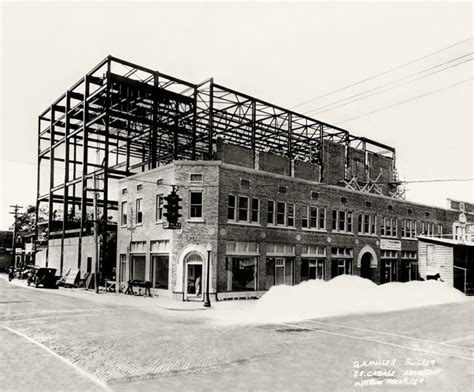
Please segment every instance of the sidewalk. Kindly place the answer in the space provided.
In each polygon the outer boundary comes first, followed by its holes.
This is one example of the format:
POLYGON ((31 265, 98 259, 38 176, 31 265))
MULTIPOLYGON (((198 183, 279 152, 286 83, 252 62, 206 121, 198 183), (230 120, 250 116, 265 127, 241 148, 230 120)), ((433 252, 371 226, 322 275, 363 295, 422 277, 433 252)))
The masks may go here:
MULTIPOLYGON (((94 290, 87 290, 80 288, 68 288, 60 287, 56 290, 50 289, 37 288, 33 286, 28 286, 26 280, 13 279, 9 284, 26 289, 36 291, 39 293, 46 293, 90 301, 98 304, 134 308, 153 313, 161 312, 165 312, 188 317, 196 317, 208 319, 220 324, 235 323, 235 313, 248 310, 254 307, 256 300, 234 301, 226 301, 212 302, 212 306, 208 308, 203 307, 203 302, 189 302, 174 300, 161 296, 148 297, 111 292, 107 292, 102 289, 98 295, 94 290)), ((8 281, 7 274, 0 274, 0 279, 8 281)))

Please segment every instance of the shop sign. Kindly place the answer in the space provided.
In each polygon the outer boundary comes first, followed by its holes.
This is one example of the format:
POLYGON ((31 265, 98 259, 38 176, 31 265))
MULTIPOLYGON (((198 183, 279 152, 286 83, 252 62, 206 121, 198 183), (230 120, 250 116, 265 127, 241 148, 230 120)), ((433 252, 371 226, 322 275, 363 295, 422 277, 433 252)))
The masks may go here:
POLYGON ((204 241, 204 236, 201 234, 186 234, 185 237, 186 241, 193 243, 200 243, 204 241))
POLYGON ((383 250, 388 250, 401 251, 401 241, 397 240, 381 239, 380 244, 380 248, 383 250))

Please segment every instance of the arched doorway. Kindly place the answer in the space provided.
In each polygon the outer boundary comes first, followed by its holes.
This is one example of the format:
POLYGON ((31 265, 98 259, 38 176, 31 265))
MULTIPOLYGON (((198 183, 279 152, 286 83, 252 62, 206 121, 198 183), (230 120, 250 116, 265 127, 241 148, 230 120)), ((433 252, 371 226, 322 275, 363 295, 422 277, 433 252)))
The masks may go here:
POLYGON ((185 277, 184 286, 184 295, 186 300, 202 300, 203 276, 203 259, 201 255, 197 252, 191 252, 186 255, 184 262, 185 271, 184 275, 185 277))
POLYGON ((359 253, 357 261, 357 266, 360 270, 360 276, 367 279, 372 279, 372 269, 377 268, 378 264, 376 253, 372 247, 366 244, 359 253))
POLYGON ((365 252, 361 258, 360 275, 362 278, 371 279, 371 268, 372 256, 369 252, 365 252))

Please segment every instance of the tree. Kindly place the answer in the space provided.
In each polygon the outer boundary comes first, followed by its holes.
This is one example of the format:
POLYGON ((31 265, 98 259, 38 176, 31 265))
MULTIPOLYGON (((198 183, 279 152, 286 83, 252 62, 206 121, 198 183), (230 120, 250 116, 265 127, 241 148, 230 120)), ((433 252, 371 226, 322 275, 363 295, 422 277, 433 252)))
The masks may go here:
MULTIPOLYGON (((18 214, 17 219, 17 232, 22 231, 34 231, 36 224, 36 207, 32 205, 28 205, 25 212, 18 214)), ((47 211, 45 208, 40 208, 39 213, 39 222, 46 221, 47 211)), ((9 229, 12 230, 14 229, 14 222, 9 229)))

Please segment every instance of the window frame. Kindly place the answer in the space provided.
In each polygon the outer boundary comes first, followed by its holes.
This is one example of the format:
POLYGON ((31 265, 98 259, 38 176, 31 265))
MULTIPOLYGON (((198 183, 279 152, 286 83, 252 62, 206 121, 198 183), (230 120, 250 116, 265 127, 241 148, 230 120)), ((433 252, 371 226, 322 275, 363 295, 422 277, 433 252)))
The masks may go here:
POLYGON ((135 224, 137 225, 141 225, 143 224, 143 220, 142 201, 144 199, 140 198, 137 198, 136 201, 135 206, 136 204, 136 211, 135 224))
POLYGON ((276 224, 275 205, 275 201, 273 200, 268 200, 267 203, 267 225, 269 225, 273 226, 276 224), (271 205, 271 209, 270 211, 270 207, 271 205), (271 216, 271 221, 270 219, 271 216))
POLYGON ((237 196, 234 194, 228 194, 227 203, 227 221, 233 222, 237 222, 237 205, 236 200, 237 202, 237 196), (233 199, 233 205, 231 205, 230 200, 232 197, 233 199), (232 218, 228 217, 230 216, 230 212, 232 212, 232 218))
POLYGON ((231 223, 244 224, 260 224, 260 208, 261 206, 259 198, 245 195, 233 194, 229 193, 227 201, 227 222, 231 223), (240 207, 240 200, 247 199, 247 206, 245 210, 240 207), (246 220, 241 219, 240 215, 241 211, 246 211, 246 220), (255 201, 257 203, 257 207, 255 210, 255 201), (233 199, 233 203, 230 203, 231 199, 233 199))
POLYGON ((128 220, 128 202, 126 201, 122 201, 121 206, 121 226, 127 226, 128 220), (124 212, 124 206, 126 207, 125 210, 125 215, 124 212))
POLYGON ((358 235, 375 236, 377 236, 377 215, 372 213, 365 213, 361 212, 363 213, 359 213, 358 220, 358 235))
POLYGON ((163 218, 164 200, 163 194, 161 193, 155 195, 155 222, 162 222, 163 218))
POLYGON ((354 213, 350 210, 346 210, 332 209, 332 232, 341 233, 353 234, 353 217, 354 213), (341 229, 341 223, 343 223, 343 229, 341 229), (344 218, 343 222, 341 219, 342 215, 344 218))
POLYGON ((237 221, 240 222, 249 222, 249 204, 250 196, 238 195, 237 210, 237 221), (241 201, 243 201, 246 200, 246 206, 242 207, 241 206, 241 201), (245 212, 245 219, 241 219, 241 212, 245 212))
POLYGON ((190 190, 189 193, 189 209, 188 213, 190 219, 202 219, 203 217, 203 191, 201 190, 190 190), (192 199, 192 195, 194 194, 200 194, 201 196, 201 200, 200 204, 193 204, 192 199), (200 209, 200 215, 193 215, 193 209, 197 209, 195 208, 200 209))

